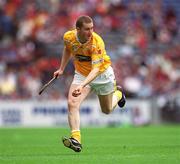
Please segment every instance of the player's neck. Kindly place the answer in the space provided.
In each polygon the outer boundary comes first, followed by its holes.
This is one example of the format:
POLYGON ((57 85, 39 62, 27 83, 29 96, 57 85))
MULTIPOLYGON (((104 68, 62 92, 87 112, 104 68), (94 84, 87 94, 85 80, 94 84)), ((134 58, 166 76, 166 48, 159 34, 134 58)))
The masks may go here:
POLYGON ((77 33, 77 37, 78 41, 82 44, 87 43, 85 42, 89 41, 83 38, 77 33))

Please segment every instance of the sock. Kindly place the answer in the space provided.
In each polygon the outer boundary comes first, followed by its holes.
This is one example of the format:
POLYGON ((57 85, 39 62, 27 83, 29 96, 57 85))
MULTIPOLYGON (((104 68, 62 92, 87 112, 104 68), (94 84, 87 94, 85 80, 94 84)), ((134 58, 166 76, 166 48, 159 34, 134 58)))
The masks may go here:
POLYGON ((116 90, 113 95, 115 95, 116 96, 118 101, 122 98, 122 92, 118 90, 116 90))
POLYGON ((113 95, 113 110, 117 105, 117 104, 122 97, 122 92, 118 90, 116 90, 113 95))
POLYGON ((81 143, 81 137, 80 130, 72 130, 71 133, 71 137, 75 139, 80 143, 81 143))

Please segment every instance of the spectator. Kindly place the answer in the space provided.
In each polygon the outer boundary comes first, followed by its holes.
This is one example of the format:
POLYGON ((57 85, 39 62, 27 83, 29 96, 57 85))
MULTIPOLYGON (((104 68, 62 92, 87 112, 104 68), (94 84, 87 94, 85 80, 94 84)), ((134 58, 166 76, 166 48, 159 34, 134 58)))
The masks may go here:
MULTIPOLYGON (((1 98, 24 99, 37 97, 36 93, 39 87, 51 78, 49 73, 57 68, 57 65, 62 46, 61 47, 63 33, 74 24, 75 19, 82 14, 87 14, 94 18, 96 26, 95 30, 101 33, 105 40, 110 46, 106 48, 113 61, 117 80, 126 89, 127 95, 135 97, 147 98, 152 96, 173 93, 177 93, 180 88, 179 83, 180 79, 179 70, 179 59, 180 55, 179 42, 179 7, 173 8, 174 0, 168 1, 116 1, 94 0, 83 1, 43 0, 24 1, 20 0, 12 1, 0 1, 0 86, 1 98), (165 8, 165 3, 171 2, 171 7, 165 8), (164 86, 159 84, 163 82, 164 86)), ((41 98, 47 99, 50 98, 54 99, 63 98, 67 95, 66 90, 69 82, 61 79, 59 83, 55 83, 51 90, 41 98), (63 87, 56 87, 60 85, 63 87)), ((65 79, 72 79, 72 65, 70 64, 67 69, 65 79)))

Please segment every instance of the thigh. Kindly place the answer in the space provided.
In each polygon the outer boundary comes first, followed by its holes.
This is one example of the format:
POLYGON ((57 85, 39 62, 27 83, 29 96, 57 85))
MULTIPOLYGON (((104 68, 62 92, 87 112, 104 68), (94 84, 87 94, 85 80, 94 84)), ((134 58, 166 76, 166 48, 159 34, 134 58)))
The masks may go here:
POLYGON ((76 87, 82 83, 85 79, 85 77, 79 73, 75 71, 75 74, 71 85, 69 90, 68 99, 68 104, 73 104, 75 106, 79 106, 82 102, 88 95, 91 91, 91 87, 88 85, 84 88, 81 94, 82 95, 80 95, 77 97, 72 96, 72 93, 76 87))
POLYGON ((115 91, 115 81, 111 82, 110 80, 110 82, 102 84, 90 84, 90 85, 92 89, 96 94, 97 95, 99 96, 100 95, 105 97, 109 95, 115 91))
MULTIPOLYGON (((114 92, 115 88, 115 82, 116 84, 114 73, 112 67, 109 67, 107 70, 98 76, 97 77, 90 85, 95 93, 98 95, 109 95, 113 92, 114 92)), ((106 96, 108 97, 110 96, 106 96)))
POLYGON ((106 113, 106 112, 111 110, 112 108, 112 99, 113 93, 111 93, 107 95, 98 95, 99 101, 102 111, 106 113))
POLYGON ((72 93, 74 90, 78 85, 79 84, 71 84, 69 91, 68 98, 68 103, 72 103, 71 104, 79 106, 83 101, 89 94, 91 92, 91 88, 89 87, 85 87, 82 91, 81 95, 80 95, 77 97, 72 96, 72 93))

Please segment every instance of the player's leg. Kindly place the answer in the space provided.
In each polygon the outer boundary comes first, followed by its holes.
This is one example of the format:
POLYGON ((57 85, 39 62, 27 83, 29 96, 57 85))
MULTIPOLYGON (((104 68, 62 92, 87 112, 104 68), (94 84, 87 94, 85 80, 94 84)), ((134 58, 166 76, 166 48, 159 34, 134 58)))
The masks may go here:
POLYGON ((123 96, 122 92, 120 90, 116 89, 116 90, 109 94, 105 95, 98 95, 99 100, 101 108, 103 113, 108 114, 112 112, 116 106, 117 106, 118 102, 122 100, 123 96))
POLYGON ((77 138, 75 137, 76 135, 76 131, 78 132, 80 129, 80 114, 79 109, 80 111, 80 106, 83 101, 88 95, 91 91, 91 88, 89 87, 85 87, 83 90, 81 95, 77 97, 72 96, 72 91, 79 85, 75 84, 72 84, 69 91, 68 100, 68 117, 69 125, 71 129, 72 133, 72 137, 73 137, 77 139, 80 142, 80 137, 79 140, 77 135, 77 138), (74 136, 73 134, 74 131, 74 136))
POLYGON ((102 111, 103 112, 107 114, 113 111, 117 104, 121 107, 123 107, 125 104, 125 96, 122 90, 119 86, 117 88, 116 84, 114 72, 112 68, 113 67, 108 67, 107 70, 102 73, 101 76, 98 77, 91 85, 93 89, 96 93, 98 96, 100 104, 102 111))
POLYGON ((81 95, 77 97, 72 96, 72 91, 79 85, 77 84, 71 84, 68 97, 68 117, 69 125, 71 130, 71 134, 70 138, 66 137, 63 137, 62 139, 63 143, 65 146, 70 148, 77 152, 80 152, 82 148, 81 143, 80 123, 80 106, 83 101, 88 95, 91 91, 91 88, 89 87, 85 87, 83 90, 81 95))
POLYGON ((107 95, 98 95, 99 100, 102 112, 106 114, 109 114, 112 110, 113 104, 113 100, 112 96, 113 98, 113 93, 111 93, 107 95))

